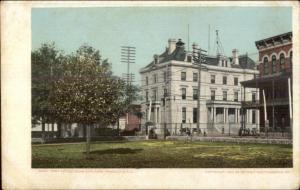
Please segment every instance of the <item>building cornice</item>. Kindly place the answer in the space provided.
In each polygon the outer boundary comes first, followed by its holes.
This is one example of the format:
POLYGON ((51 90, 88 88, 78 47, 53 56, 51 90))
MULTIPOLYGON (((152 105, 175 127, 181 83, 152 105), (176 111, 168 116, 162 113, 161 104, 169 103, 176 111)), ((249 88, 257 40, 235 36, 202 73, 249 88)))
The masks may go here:
POLYGON ((288 43, 292 41, 292 32, 289 32, 285 33, 278 35, 267 38, 260 40, 256 41, 255 44, 258 50, 271 47, 274 48, 278 47, 279 44, 284 44, 288 43))
POLYGON ((219 71, 223 72, 221 71, 225 72, 229 72, 231 74, 235 73, 252 74, 259 74, 259 71, 257 70, 247 69, 231 68, 233 67, 227 68, 229 67, 223 67, 217 66, 207 65, 207 69, 212 71, 216 71, 221 72, 219 71))
MULTIPOLYGON (((202 64, 201 67, 202 70, 214 71, 219 72, 228 72, 231 74, 235 73, 244 74, 259 74, 259 71, 257 70, 247 69, 237 68, 227 67, 223 67, 205 64, 202 64)), ((167 66, 167 65, 172 66, 189 68, 198 69, 199 66, 195 64, 187 62, 179 61, 172 61, 174 60, 163 63, 161 63, 157 65, 153 65, 152 67, 146 68, 141 69, 140 72, 142 74, 147 72, 152 71, 158 70, 167 66)))
POLYGON ((170 64, 171 61, 167 61, 169 62, 160 63, 155 65, 148 66, 150 67, 145 67, 141 69, 140 68, 140 72, 139 70, 140 74, 151 71, 154 71, 167 66, 169 64, 170 64))
POLYGON ((272 46, 264 48, 258 49, 260 53, 263 52, 273 49, 274 49, 286 46, 291 45, 292 45, 292 42, 289 42, 287 43, 274 46, 272 46))

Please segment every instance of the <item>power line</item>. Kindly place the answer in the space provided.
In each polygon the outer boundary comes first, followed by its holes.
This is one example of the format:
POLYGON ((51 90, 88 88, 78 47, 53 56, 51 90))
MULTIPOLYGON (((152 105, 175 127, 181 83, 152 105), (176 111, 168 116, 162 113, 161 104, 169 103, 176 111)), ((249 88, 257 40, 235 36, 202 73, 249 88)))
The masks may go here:
POLYGON ((124 74, 123 72, 123 79, 125 79, 128 85, 132 85, 130 84, 132 83, 134 78, 134 74, 130 73, 130 64, 134 64, 135 62, 135 57, 136 49, 135 47, 127 46, 121 46, 121 63, 126 63, 127 65, 127 74, 124 74))
MULTIPOLYGON (((200 48, 198 48, 198 45, 194 43, 193 46, 193 58, 194 62, 198 65, 198 76, 197 80, 198 84, 197 88, 199 89, 197 92, 197 96, 198 94, 198 93, 201 87, 201 64, 205 63, 206 61, 205 56, 206 56, 203 52, 207 53, 207 51, 200 48)), ((198 113, 197 116, 197 129, 201 128, 200 127, 200 113, 198 113)), ((197 98, 197 109, 200 110, 200 98, 197 98)))

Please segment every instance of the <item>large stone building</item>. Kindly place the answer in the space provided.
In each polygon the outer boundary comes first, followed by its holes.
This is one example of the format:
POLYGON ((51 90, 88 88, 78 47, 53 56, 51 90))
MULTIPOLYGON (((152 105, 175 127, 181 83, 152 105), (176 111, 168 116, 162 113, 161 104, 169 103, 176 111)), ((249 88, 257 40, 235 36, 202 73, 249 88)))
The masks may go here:
MULTIPOLYGON (((184 131, 193 131, 200 128, 201 133, 226 133, 237 134, 240 127, 241 119, 240 115, 241 101, 244 100, 258 99, 258 96, 256 88, 247 88, 245 97, 242 96, 242 88, 239 82, 252 79, 259 73, 256 69, 255 62, 246 55, 238 55, 238 50, 234 49, 230 58, 220 54, 214 56, 207 56, 206 63, 201 64, 201 68, 194 61, 193 53, 185 50, 184 43, 180 40, 170 39, 168 46, 164 52, 160 55, 154 55, 153 61, 145 67, 140 70, 144 100, 142 104, 142 111, 145 113, 142 122, 143 125, 150 119, 156 128, 156 133, 161 134, 168 133, 172 135, 179 134, 184 131)), ((259 122, 259 110, 247 110, 246 125, 247 128, 258 128, 259 122)), ((193 43, 193 51, 197 51, 198 45, 193 43)))
POLYGON ((289 32, 254 42, 259 52, 259 64, 258 66, 260 73, 258 78, 251 80, 242 82, 242 85, 246 88, 258 88, 260 92, 264 91, 266 102, 266 115, 264 112, 264 104, 262 94, 259 102, 243 102, 243 109, 256 109, 261 111, 260 121, 261 125, 260 130, 265 132, 266 120, 270 132, 287 132, 291 134, 292 118, 292 111, 291 107, 292 97, 292 57, 293 53, 292 48, 292 32, 289 32), (289 89, 291 93, 289 97, 289 89))

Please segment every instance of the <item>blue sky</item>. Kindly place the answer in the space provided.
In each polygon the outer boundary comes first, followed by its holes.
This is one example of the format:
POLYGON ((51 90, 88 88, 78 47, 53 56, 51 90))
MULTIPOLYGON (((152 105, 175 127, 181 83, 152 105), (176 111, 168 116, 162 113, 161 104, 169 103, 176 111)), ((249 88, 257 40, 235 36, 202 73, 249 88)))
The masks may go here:
POLYGON ((120 62, 121 46, 127 45, 136 47, 136 63, 131 65, 131 71, 135 74, 138 85, 140 80, 139 69, 146 65, 153 59, 153 55, 162 53, 167 45, 169 38, 181 38, 187 45, 188 25, 190 33, 190 45, 194 42, 198 43, 203 49, 208 49, 208 29, 210 24, 210 46, 211 54, 216 54, 213 50, 215 39, 215 30, 218 28, 225 55, 230 56, 232 49, 237 48, 241 54, 248 53, 255 60, 257 60, 257 50, 254 42, 258 40, 285 32, 292 31, 292 7, 125 7, 100 7, 98 8, 36 8, 32 9, 32 49, 38 49, 42 43, 55 42, 57 48, 62 50, 67 53, 74 52, 81 45, 85 43, 99 50, 104 58, 108 58, 112 65, 114 74, 121 76, 126 70, 126 65, 120 62))

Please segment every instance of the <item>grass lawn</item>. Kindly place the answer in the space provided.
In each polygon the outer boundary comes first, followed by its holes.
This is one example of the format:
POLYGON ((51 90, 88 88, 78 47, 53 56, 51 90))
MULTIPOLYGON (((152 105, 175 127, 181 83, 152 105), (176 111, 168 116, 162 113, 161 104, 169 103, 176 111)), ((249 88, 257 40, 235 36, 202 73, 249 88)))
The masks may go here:
POLYGON ((275 168, 292 167, 292 145, 247 144, 221 143, 217 142, 196 142, 174 141, 137 141, 133 142, 123 141, 118 142, 95 142, 91 144, 91 150, 90 157, 86 159, 85 150, 85 143, 73 144, 45 145, 32 145, 32 167, 35 168, 266 168, 270 167, 275 168))

